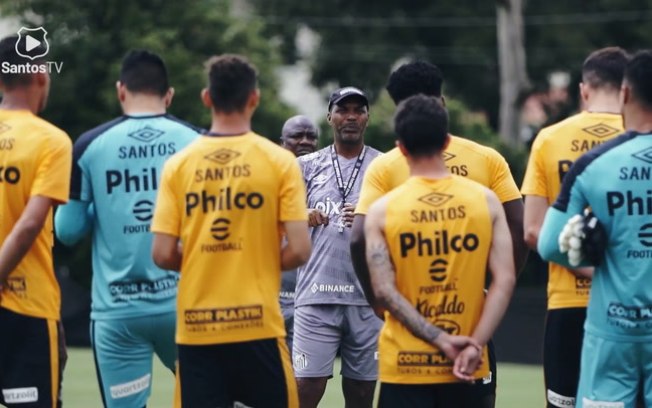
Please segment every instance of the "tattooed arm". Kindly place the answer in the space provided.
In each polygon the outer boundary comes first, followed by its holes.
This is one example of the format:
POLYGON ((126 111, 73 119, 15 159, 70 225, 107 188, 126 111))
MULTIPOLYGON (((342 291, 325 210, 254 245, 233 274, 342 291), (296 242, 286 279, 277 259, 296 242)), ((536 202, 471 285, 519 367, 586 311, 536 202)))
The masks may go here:
POLYGON ((450 359, 454 359, 466 346, 471 345, 480 348, 471 338, 464 336, 452 336, 440 328, 427 321, 405 297, 398 291, 395 281, 396 274, 389 253, 384 235, 386 204, 388 199, 384 198, 373 204, 367 215, 365 223, 366 256, 370 274, 372 286, 377 302, 381 305, 395 318, 399 321, 416 337, 435 346, 445 353, 450 359))

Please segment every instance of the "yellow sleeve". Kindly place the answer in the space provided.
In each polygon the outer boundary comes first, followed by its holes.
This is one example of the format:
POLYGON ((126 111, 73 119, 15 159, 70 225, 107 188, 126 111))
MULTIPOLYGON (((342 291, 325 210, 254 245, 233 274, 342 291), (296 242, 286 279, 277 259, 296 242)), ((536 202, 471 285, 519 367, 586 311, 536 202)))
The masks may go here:
POLYGON ((511 171, 507 162, 504 157, 494 150, 492 150, 491 164, 492 174, 489 188, 494 192, 502 204, 503 203, 514 200, 521 199, 522 197, 512 175, 511 171))
POLYGON ((70 183, 72 164, 72 143, 69 137, 64 133, 58 134, 53 137, 45 144, 40 153, 34 180, 30 192, 30 196, 41 195, 63 203, 67 202, 69 197, 70 183))
POLYGON ((543 150, 542 146, 543 136, 540 134, 535 141, 532 147, 525 174, 521 191, 525 195, 533 195, 545 197, 548 197, 545 165, 543 162, 543 150))
POLYGON ((283 222, 288 221, 303 221, 308 219, 307 213, 306 198, 307 195, 305 185, 300 167, 294 157, 288 156, 288 159, 283 162, 280 174, 281 178, 279 197, 279 221, 283 222))
POLYGON ((176 191, 176 187, 174 181, 174 176, 177 168, 168 160, 164 166, 158 191, 154 214, 151 226, 151 232, 162 233, 177 237, 181 236, 181 210, 180 205, 181 201, 177 200, 176 191))
POLYGON ((358 202, 355 209, 355 213, 358 214, 366 215, 372 204, 378 199, 390 191, 388 187, 387 182, 382 165, 382 161, 377 158, 370 163, 365 173, 358 202))

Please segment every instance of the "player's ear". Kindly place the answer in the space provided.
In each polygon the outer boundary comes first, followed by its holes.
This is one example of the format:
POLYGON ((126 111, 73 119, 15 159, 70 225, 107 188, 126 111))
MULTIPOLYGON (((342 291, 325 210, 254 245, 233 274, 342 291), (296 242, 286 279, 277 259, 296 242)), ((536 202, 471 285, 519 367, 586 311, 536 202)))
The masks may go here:
POLYGON ((396 145, 399 149, 403 156, 408 156, 408 153, 406 147, 402 144, 400 140, 395 141, 396 145))
POLYGON ((445 151, 448 147, 450 143, 451 139, 451 138, 450 134, 446 134, 446 136, 443 147, 442 151, 445 151))
POLYGON ((211 99, 210 94, 207 88, 203 88, 200 94, 200 97, 204 106, 208 108, 212 108, 213 107, 213 103, 211 99))
POLYGON ((620 90, 620 94, 619 96, 621 108, 625 105, 629 103, 631 100, 631 90, 629 86, 624 82, 623 83, 620 90))
POLYGON ((170 106, 173 99, 175 93, 175 89, 172 87, 170 87, 167 91, 164 97, 164 100, 166 108, 167 108, 170 106))
POLYGON ((588 86, 582 82, 580 82, 579 85, 580 94, 582 102, 583 101, 587 101, 589 95, 588 90, 588 86))
POLYGON ((116 93, 117 97, 120 102, 124 102, 126 97, 126 88, 122 82, 120 81, 116 81, 116 93))
POLYGON ((248 102, 248 107, 252 110, 256 109, 259 103, 260 99, 260 90, 257 88, 250 94, 248 102))
POLYGON ((446 100, 444 96, 443 95, 440 97, 441 105, 444 107, 446 107, 446 100))

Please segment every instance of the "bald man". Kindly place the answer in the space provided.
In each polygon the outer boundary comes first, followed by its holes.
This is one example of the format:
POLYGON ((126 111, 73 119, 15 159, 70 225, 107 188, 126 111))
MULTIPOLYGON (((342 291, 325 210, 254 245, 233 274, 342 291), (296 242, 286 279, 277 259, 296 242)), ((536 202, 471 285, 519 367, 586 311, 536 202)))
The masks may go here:
POLYGON ((316 151, 319 134, 319 130, 315 124, 307 117, 302 115, 298 115, 290 118, 286 121, 282 128, 281 137, 281 145, 292 152, 298 157, 316 151))
MULTIPOLYGON (((317 148, 319 133, 319 129, 308 117, 301 115, 290 117, 284 124, 281 133, 281 146, 294 153, 297 157, 314 152, 317 148)), ((285 325, 287 336, 286 340, 291 354, 292 348, 294 317, 294 301, 296 282, 296 270, 292 270, 283 272, 279 299, 283 316, 285 321, 285 325)), ((309 226, 313 226, 327 224, 329 217, 317 210, 309 210, 309 226)))

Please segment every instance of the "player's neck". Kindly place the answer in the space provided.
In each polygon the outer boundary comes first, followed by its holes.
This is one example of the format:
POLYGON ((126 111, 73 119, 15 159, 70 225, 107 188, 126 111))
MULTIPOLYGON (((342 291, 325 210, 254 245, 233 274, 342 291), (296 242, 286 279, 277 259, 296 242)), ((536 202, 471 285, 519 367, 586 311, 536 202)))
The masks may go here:
POLYGON ((448 177, 450 173, 441 155, 436 155, 434 156, 413 158, 415 157, 408 157, 407 159, 410 170, 410 175, 413 176, 423 177, 433 179, 438 179, 448 177))
POLYGON ((158 115, 166 114, 166 102, 161 98, 148 95, 133 95, 122 102, 122 110, 125 115, 135 115, 139 114, 158 115))
POLYGON ((619 98, 617 93, 607 92, 594 92, 591 96, 586 102, 585 110, 589 112, 600 113, 604 113, 619 114, 621 109, 619 98))
POLYGON ((364 147, 364 143, 362 142, 354 144, 340 143, 342 142, 335 141, 334 143, 335 149, 338 155, 343 157, 347 159, 350 159, 358 157, 364 147))
POLYGON ((242 113, 238 112, 230 114, 219 113, 213 112, 210 133, 216 134, 233 135, 245 134, 251 131, 251 124, 250 117, 242 113))
POLYGON ((30 111, 35 114, 38 113, 38 103, 32 100, 23 92, 18 91, 15 93, 5 93, 0 104, 0 109, 7 110, 25 110, 30 111))
POLYGON ((648 112, 638 109, 634 111, 630 108, 625 116, 624 123, 625 128, 629 131, 633 131, 646 134, 652 132, 652 112, 648 112))

